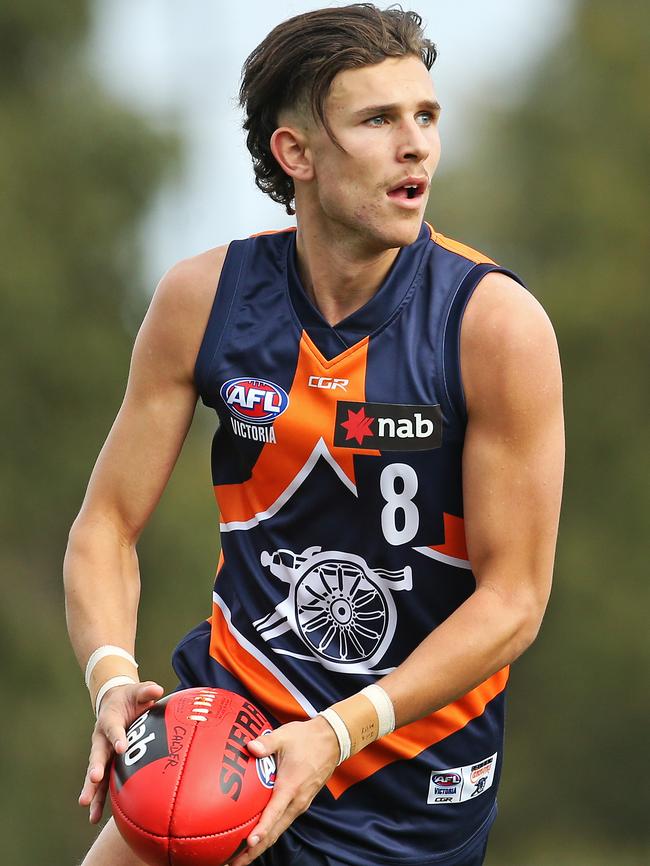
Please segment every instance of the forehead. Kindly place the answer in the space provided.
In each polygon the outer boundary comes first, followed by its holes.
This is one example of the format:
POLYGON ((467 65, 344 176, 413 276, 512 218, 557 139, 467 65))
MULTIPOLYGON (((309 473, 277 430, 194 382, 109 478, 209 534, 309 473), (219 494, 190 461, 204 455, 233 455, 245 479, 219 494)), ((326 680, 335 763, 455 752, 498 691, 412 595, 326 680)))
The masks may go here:
POLYGON ((436 99, 433 83, 426 67, 418 57, 407 56, 396 58, 387 58, 379 64, 341 71, 333 79, 326 102, 328 115, 353 113, 367 106, 386 104, 405 104, 410 102, 436 99))

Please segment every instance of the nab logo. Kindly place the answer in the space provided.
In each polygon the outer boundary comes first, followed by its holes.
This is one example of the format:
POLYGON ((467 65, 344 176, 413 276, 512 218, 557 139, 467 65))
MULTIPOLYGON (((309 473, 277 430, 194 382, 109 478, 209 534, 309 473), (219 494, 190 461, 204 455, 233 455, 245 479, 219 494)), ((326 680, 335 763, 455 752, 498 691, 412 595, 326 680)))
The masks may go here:
POLYGON ((334 444, 339 447, 368 449, 384 451, 419 451, 439 448, 442 444, 442 413, 439 405, 390 404, 346 401, 338 400, 334 436, 334 444))
POLYGON ((266 424, 275 420, 286 410, 289 404, 289 395, 279 386, 266 380, 250 378, 236 378, 225 381, 220 390, 220 395, 232 414, 236 417, 244 421, 255 424, 266 424))

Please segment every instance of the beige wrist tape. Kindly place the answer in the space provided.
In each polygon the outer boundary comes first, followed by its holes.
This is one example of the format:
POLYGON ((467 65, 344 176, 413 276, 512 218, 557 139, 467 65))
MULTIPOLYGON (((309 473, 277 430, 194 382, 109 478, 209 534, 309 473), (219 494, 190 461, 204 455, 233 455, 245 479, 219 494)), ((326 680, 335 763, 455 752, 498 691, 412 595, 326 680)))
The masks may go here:
POLYGON ((339 764, 382 736, 394 730, 395 720, 392 702, 386 692, 380 686, 373 684, 347 699, 331 706, 320 714, 326 719, 333 729, 339 742, 340 752, 339 764))
POLYGON ((85 677, 93 708, 97 714, 103 697, 110 688, 129 683, 135 683, 139 682, 137 672, 138 666, 132 655, 120 647, 101 647, 92 654, 87 664, 85 677))
POLYGON ((337 738, 339 747, 339 759, 336 765, 339 765, 350 757, 351 742, 349 733, 345 724, 339 715, 330 707, 320 712, 319 715, 323 716, 332 728, 337 738))
POLYGON ((102 645, 93 651, 88 659, 85 670, 85 684, 90 689, 90 680, 95 668, 102 659, 109 657, 120 657, 132 663, 137 670, 138 665, 133 655, 121 647, 113 645, 102 645))
POLYGON ((395 716, 393 702, 387 693, 382 687, 375 683, 365 687, 361 690, 361 694, 365 695, 372 703, 377 713, 379 727, 377 739, 381 738, 386 735, 393 732, 395 728, 395 716))

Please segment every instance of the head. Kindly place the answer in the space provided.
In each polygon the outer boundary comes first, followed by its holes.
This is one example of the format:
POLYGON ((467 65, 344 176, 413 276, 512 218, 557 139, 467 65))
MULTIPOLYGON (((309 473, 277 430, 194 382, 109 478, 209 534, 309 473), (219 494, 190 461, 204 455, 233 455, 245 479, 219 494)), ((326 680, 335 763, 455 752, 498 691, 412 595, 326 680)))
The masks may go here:
POLYGON ((249 57, 244 66, 240 96, 246 114, 244 126, 259 188, 286 207, 288 213, 313 209, 322 210, 324 218, 340 222, 348 229, 358 228, 400 235, 395 245, 412 242, 421 222, 428 193, 428 182, 438 162, 437 105, 429 71, 436 57, 436 47, 424 37, 419 16, 396 7, 383 11, 367 3, 319 10, 294 17, 276 27, 249 57), (418 178, 415 198, 399 185, 409 178, 418 178))

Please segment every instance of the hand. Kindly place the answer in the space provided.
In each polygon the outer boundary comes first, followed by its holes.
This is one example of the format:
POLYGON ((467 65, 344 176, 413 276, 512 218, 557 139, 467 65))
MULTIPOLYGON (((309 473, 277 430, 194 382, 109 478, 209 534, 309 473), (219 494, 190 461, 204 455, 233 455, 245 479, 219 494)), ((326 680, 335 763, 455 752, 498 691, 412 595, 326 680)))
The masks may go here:
POLYGON ((339 760, 340 752, 337 738, 328 722, 321 715, 304 722, 291 722, 248 743, 247 748, 254 757, 264 757, 274 753, 277 765, 276 783, 270 800, 247 840, 249 847, 245 852, 233 860, 230 866, 247 866, 275 842, 282 832, 287 829, 297 816, 306 811, 315 796, 332 774, 339 760))
POLYGON ((123 754, 127 749, 126 728, 163 695, 163 687, 151 681, 132 685, 118 686, 108 691, 102 700, 99 714, 93 733, 88 768, 79 800, 81 806, 89 806, 89 821, 93 824, 98 823, 101 817, 108 789, 108 766, 114 753, 123 754))

